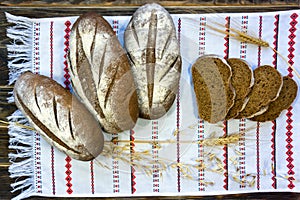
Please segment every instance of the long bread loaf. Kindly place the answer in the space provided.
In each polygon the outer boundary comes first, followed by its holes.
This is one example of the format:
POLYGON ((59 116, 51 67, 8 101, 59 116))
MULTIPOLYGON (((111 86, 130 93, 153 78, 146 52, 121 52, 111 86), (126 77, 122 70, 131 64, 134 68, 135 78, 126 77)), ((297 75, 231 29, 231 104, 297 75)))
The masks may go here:
POLYGON ((156 119, 164 115, 171 107, 175 99, 178 90, 181 71, 181 60, 179 44, 176 35, 175 27, 172 19, 168 12, 164 8, 157 4, 153 3, 154 4, 147 4, 139 8, 133 15, 126 29, 124 37, 125 41, 125 45, 130 59, 137 89, 140 113, 140 117, 148 119, 156 119))
POLYGON ((30 72, 23 73, 14 85, 14 92, 15 102, 17 106, 28 119, 31 124, 50 144, 55 146, 61 151, 76 159, 82 160, 84 161, 91 160, 99 155, 102 151, 104 143, 103 135, 99 123, 80 101, 67 90, 53 80, 45 76, 34 74, 30 72))
POLYGON ((111 133, 116 133, 133 128, 138 118, 138 107, 136 89, 130 66, 126 53, 121 46, 114 32, 108 22, 100 15, 93 13, 87 13, 77 19, 71 30, 70 39, 70 49, 68 55, 69 68, 73 87, 77 95, 93 114, 97 117, 105 131, 111 133))

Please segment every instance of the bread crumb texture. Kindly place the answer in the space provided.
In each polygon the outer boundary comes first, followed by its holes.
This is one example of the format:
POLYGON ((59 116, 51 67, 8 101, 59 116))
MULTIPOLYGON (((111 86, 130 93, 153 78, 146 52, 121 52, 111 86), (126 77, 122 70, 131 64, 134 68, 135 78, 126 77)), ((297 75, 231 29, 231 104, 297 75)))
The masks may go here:
POLYGON ((298 87, 296 82, 291 78, 287 76, 283 77, 278 70, 271 66, 267 65, 260 66, 252 70, 249 64, 244 60, 237 58, 230 58, 226 60, 214 55, 205 55, 198 58, 191 68, 192 72, 193 84, 198 110, 199 117, 211 123, 216 123, 223 120, 248 118, 254 121, 264 122, 274 120, 280 115, 283 110, 288 109, 295 99, 297 95, 298 87))

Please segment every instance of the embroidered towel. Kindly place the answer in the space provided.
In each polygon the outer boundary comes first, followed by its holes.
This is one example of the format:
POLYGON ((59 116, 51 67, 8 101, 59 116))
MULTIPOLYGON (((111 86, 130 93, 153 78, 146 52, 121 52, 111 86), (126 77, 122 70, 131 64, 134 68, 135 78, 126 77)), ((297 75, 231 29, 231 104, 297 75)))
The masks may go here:
MULTIPOLYGON (((268 64, 278 69, 282 74, 294 77, 299 86, 299 80, 284 60, 270 49, 238 41, 209 29, 207 24, 211 26, 217 23, 226 31, 226 26, 254 35, 266 41, 295 67, 300 66, 300 59, 294 57, 300 53, 300 45, 298 37, 300 38, 299 9, 281 12, 257 13, 211 14, 180 14, 172 15, 175 24, 183 58, 182 75, 179 92, 172 108, 165 116, 157 120, 139 120, 134 129, 117 135, 105 134, 106 149, 104 154, 89 162, 83 162, 72 159, 49 145, 35 132, 13 124, 16 122, 27 125, 26 118, 17 110, 9 119, 11 123, 9 129, 10 141, 9 148, 16 149, 16 154, 9 154, 12 164, 9 169, 12 178, 27 177, 12 184, 13 191, 22 191, 15 199, 22 199, 33 195, 46 196, 83 197, 152 196, 214 195, 253 192, 266 192, 283 191, 300 192, 300 140, 298 139, 300 131, 300 105, 298 96, 290 108, 282 113, 280 117, 273 122, 258 123, 247 120, 231 120, 212 125, 198 118, 191 80, 190 68, 194 61, 202 54, 216 54, 225 58, 235 57, 247 60, 254 68, 259 65, 268 64), (228 144, 210 145, 201 140, 213 142, 212 138, 227 137, 233 139, 238 134, 238 140, 228 144), (15 161, 22 157, 24 161, 15 161), (118 141, 114 144, 111 140, 118 141)), ((6 13, 8 21, 14 23, 6 32, 13 42, 8 48, 10 83, 14 82, 22 72, 28 70, 51 77, 67 88, 71 88, 66 59, 66 53, 68 49, 70 30, 77 17, 48 18, 44 19, 31 19, 6 13)), ((113 28, 122 44, 124 31, 131 16, 110 16, 106 18, 113 28)))

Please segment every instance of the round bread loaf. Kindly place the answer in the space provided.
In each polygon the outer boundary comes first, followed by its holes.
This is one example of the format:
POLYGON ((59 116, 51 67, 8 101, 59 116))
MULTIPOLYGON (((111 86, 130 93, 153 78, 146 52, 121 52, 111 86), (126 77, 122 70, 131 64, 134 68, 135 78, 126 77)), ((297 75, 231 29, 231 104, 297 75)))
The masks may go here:
POLYGON ((68 155, 75 159, 86 161, 91 160, 98 156, 102 151, 104 144, 103 135, 99 123, 80 101, 67 90, 53 80, 45 76, 34 74, 30 72, 26 72, 19 77, 14 86, 14 92, 15 102, 17 106, 27 118, 30 123, 46 141, 68 155))
POLYGON ((172 19, 168 12, 161 6, 153 3, 142 6, 134 13, 126 29, 124 37, 125 41, 125 46, 127 50, 132 66, 131 68, 134 75, 135 81, 137 88, 140 117, 147 119, 156 119, 161 117, 170 109, 175 99, 179 87, 179 83, 181 72, 181 60, 179 43, 176 37, 176 30, 172 19))
POLYGON ((224 120, 229 110, 234 104, 235 93, 232 87, 230 82, 232 74, 231 68, 224 59, 217 56, 207 55, 198 58, 192 67, 192 74, 194 89, 195 94, 200 118, 205 120, 211 123, 216 123, 220 121, 224 120))
POLYGON ((88 13, 79 17, 72 27, 70 37, 70 44, 68 56, 68 64, 71 77, 72 85, 76 94, 99 121, 103 129, 109 133, 118 133, 133 128, 138 118, 139 113, 136 89, 128 58, 110 25, 102 16, 94 13, 88 13))

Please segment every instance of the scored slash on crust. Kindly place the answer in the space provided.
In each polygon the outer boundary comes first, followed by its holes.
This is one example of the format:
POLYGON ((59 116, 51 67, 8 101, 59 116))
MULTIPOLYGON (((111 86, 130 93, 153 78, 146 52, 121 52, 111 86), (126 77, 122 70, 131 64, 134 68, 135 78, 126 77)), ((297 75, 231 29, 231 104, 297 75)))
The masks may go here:
POLYGON ((100 123, 102 128, 108 133, 118 133, 133 127, 136 122, 138 114, 137 107, 137 98, 134 94, 135 87, 131 86, 135 84, 130 69, 130 64, 125 52, 120 43, 114 31, 110 25, 102 16, 95 13, 88 13, 79 17, 72 27, 70 38, 70 49, 68 58, 69 66, 72 72, 71 76, 73 88, 76 94, 100 123), (121 98, 125 101, 120 101, 116 98, 121 98), (131 102, 127 102, 130 98, 131 102))
POLYGON ((56 100, 54 95, 52 99, 53 110, 55 121, 58 129, 60 129, 58 120, 57 111, 57 105, 56 100))
POLYGON ((33 123, 36 124, 37 127, 43 131, 46 135, 43 135, 44 137, 48 137, 53 141, 64 148, 71 151, 76 154, 80 154, 80 152, 79 152, 74 149, 70 147, 54 134, 37 118, 34 115, 30 110, 24 103, 21 99, 19 95, 20 94, 16 94, 16 103, 19 103, 20 105, 20 107, 33 123))
POLYGON ((153 4, 147 4, 139 8, 133 15, 125 31, 124 37, 125 45, 128 55, 128 57, 132 64, 131 68, 133 72, 137 89, 139 107, 140 111, 140 117, 146 119, 156 119, 164 115, 169 110, 175 99, 178 89, 179 81, 181 73, 181 64, 179 43, 176 37, 176 31, 174 23, 169 13, 161 6, 155 3, 153 4))

